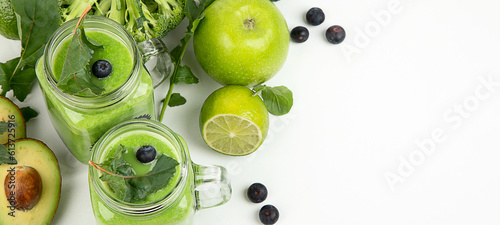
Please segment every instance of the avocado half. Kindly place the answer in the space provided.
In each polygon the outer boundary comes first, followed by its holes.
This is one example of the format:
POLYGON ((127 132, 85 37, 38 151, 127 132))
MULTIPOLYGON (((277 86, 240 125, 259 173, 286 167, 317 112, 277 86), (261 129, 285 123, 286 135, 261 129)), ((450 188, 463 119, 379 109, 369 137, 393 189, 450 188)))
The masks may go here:
POLYGON ((17 124, 17 126, 2 134, 0 134, 0 144, 6 145, 8 142, 27 137, 26 136, 26 127, 25 120, 20 110, 12 101, 7 98, 0 96, 0 120, 8 123, 17 124))
MULTIPOLYGON (((8 149, 15 152, 15 157, 18 163, 15 165, 4 164, 0 165, 0 182, 2 185, 0 188, 0 224, 5 225, 25 225, 50 224, 58 207, 60 197, 61 185, 61 176, 58 162, 52 151, 43 142, 33 139, 20 139, 8 145, 8 149), (12 183, 9 175, 14 167, 31 167, 37 171, 41 179, 41 190, 39 198, 35 204, 27 209, 17 209, 13 206, 13 202, 8 200, 6 191, 14 190, 12 184, 19 185, 30 186, 30 184, 22 184, 21 181, 30 179, 20 179, 16 180, 12 183)), ((21 171, 16 169, 14 173, 21 171)))

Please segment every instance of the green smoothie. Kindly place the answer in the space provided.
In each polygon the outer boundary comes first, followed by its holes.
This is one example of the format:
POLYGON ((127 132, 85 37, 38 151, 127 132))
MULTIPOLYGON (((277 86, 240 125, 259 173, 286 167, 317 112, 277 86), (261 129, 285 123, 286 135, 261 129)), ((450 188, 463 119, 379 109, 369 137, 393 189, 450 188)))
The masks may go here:
MULTIPOLYGON (((155 109, 153 95, 153 83, 150 76, 142 64, 142 60, 136 51, 135 43, 127 38, 127 34, 119 33, 118 28, 104 26, 100 18, 92 18, 87 20, 97 24, 86 24, 85 29, 87 36, 94 41, 103 45, 103 49, 96 50, 87 69, 91 72, 91 66, 95 61, 104 59, 110 62, 113 68, 111 74, 105 78, 92 77, 92 82, 104 88, 104 93, 100 96, 77 96, 65 94, 58 90, 56 85, 60 75, 67 51, 67 47, 71 39, 71 33, 66 36, 48 44, 45 54, 38 60, 36 71, 40 86, 44 94, 50 117, 57 132, 71 153, 82 163, 88 163, 91 147, 105 131, 118 123, 139 117, 155 119, 155 109)), ((75 27, 64 24, 62 28, 66 25, 64 29, 72 31, 75 27)))
MULTIPOLYGON (((90 73, 92 65, 98 60, 107 60, 112 66, 112 71, 110 75, 105 78, 98 78, 90 74, 92 83, 104 88, 103 94, 109 93, 119 87, 125 82, 132 70, 133 66, 133 58, 131 53, 121 40, 113 37, 112 34, 99 31, 94 31, 90 30, 85 32, 88 37, 96 41, 104 47, 96 50, 95 50, 89 63, 89 67, 86 71, 90 73)), ((60 78, 64 63, 67 54, 67 50, 71 40, 71 35, 64 40, 56 50, 54 57, 53 65, 54 77, 57 82, 60 78)))
MULTIPOLYGON (((149 173, 154 166, 159 156, 163 154, 174 159, 178 162, 182 163, 182 159, 181 152, 175 149, 175 146, 162 136, 151 131, 145 130, 134 131, 123 133, 115 137, 103 148, 103 152, 98 155, 100 155, 98 164, 115 155, 116 151, 123 151, 122 145, 126 151, 123 155, 124 160, 129 163, 137 175, 143 175, 149 173), (157 154, 156 159, 148 163, 141 163, 136 156, 136 152, 143 146, 151 146, 156 150, 157 154)), ((189 172, 186 185, 180 189, 179 197, 163 209, 158 211, 155 215, 126 215, 111 208, 98 196, 92 184, 90 190, 94 214, 98 223, 103 224, 123 225, 128 224, 150 224, 154 225, 167 224, 183 225, 191 224, 191 219, 190 215, 194 213, 194 199, 192 189, 194 179, 192 172, 189 172)), ((177 165, 175 173, 166 186, 154 193, 148 194, 145 199, 138 201, 133 201, 129 203, 123 202, 124 205, 131 204, 145 204, 159 202, 167 196, 172 194, 174 188, 178 185, 181 178, 181 165, 177 165)), ((98 180, 106 195, 116 198, 116 195, 106 182, 98 180)))

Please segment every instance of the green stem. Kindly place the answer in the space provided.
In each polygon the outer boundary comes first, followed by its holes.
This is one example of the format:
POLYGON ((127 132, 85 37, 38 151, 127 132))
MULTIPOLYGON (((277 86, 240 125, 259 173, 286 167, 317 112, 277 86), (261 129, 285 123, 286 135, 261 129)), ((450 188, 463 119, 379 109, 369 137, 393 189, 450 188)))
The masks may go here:
MULTIPOLYGON (((181 52, 179 56, 176 60, 176 61, 173 73, 170 79, 170 82, 169 89, 163 103, 159 119, 160 123, 163 119, 164 115, 172 94, 175 80, 177 75, 178 69, 181 65, 180 65, 185 51, 187 47, 187 43, 182 46, 181 52)), ((187 34, 185 38, 187 37, 188 41, 190 39, 192 34, 187 34)))

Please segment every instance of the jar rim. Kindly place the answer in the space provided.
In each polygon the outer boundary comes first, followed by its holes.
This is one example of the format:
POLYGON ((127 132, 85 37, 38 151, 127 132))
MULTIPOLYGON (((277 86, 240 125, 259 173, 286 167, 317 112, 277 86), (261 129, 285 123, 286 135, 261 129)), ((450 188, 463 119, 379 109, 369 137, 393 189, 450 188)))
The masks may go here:
POLYGON ((162 136, 173 145, 179 156, 179 179, 176 180, 173 188, 161 198, 153 202, 141 203, 136 203, 126 202, 118 199, 114 196, 104 187, 104 183, 99 180, 99 170, 89 164, 89 177, 90 184, 94 189, 99 198, 109 206, 118 212, 129 215, 141 215, 141 216, 153 214, 165 208, 174 202, 179 197, 187 182, 188 176, 188 168, 190 160, 188 153, 187 146, 180 136, 173 132, 170 128, 159 122, 146 119, 135 119, 118 124, 106 132, 92 147, 90 160, 94 162, 101 159, 99 157, 106 147, 113 139, 123 134, 119 132, 127 132, 127 129, 142 129, 150 131, 155 131, 162 136))
POLYGON ((101 16, 87 15, 84 21, 85 29, 90 29, 103 30, 116 36, 124 42, 132 55, 132 62, 133 66, 125 82, 113 90, 98 96, 85 96, 73 95, 62 92, 57 86, 53 70, 51 65, 53 61, 52 56, 59 44, 70 36, 66 32, 74 30, 79 18, 76 18, 64 23, 57 29, 49 40, 44 50, 43 60, 43 68, 45 76, 45 80, 49 83, 49 87, 54 90, 55 95, 60 99, 70 105, 76 106, 77 105, 83 108, 100 108, 112 105, 126 97, 127 91, 133 87, 135 82, 139 77, 141 66, 141 56, 134 39, 120 24, 115 21, 101 16))

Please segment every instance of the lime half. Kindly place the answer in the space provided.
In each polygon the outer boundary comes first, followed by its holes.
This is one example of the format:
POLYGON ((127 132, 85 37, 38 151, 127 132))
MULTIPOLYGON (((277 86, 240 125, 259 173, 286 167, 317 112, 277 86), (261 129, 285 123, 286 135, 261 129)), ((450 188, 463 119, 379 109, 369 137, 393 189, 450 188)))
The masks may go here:
POLYGON ((235 156, 247 155, 257 150, 264 140, 268 132, 269 115, 267 109, 259 96, 254 96, 252 91, 246 87, 235 85, 231 85, 219 89, 210 95, 205 102, 202 108, 200 116, 200 125, 202 136, 207 145, 214 150, 224 154, 235 156))
POLYGON ((263 136, 258 126, 254 123, 244 118, 233 115, 224 114, 213 117, 205 123, 205 127, 203 129, 203 137, 206 142, 211 148, 223 153, 231 155, 245 155, 255 151, 262 142, 263 136))

